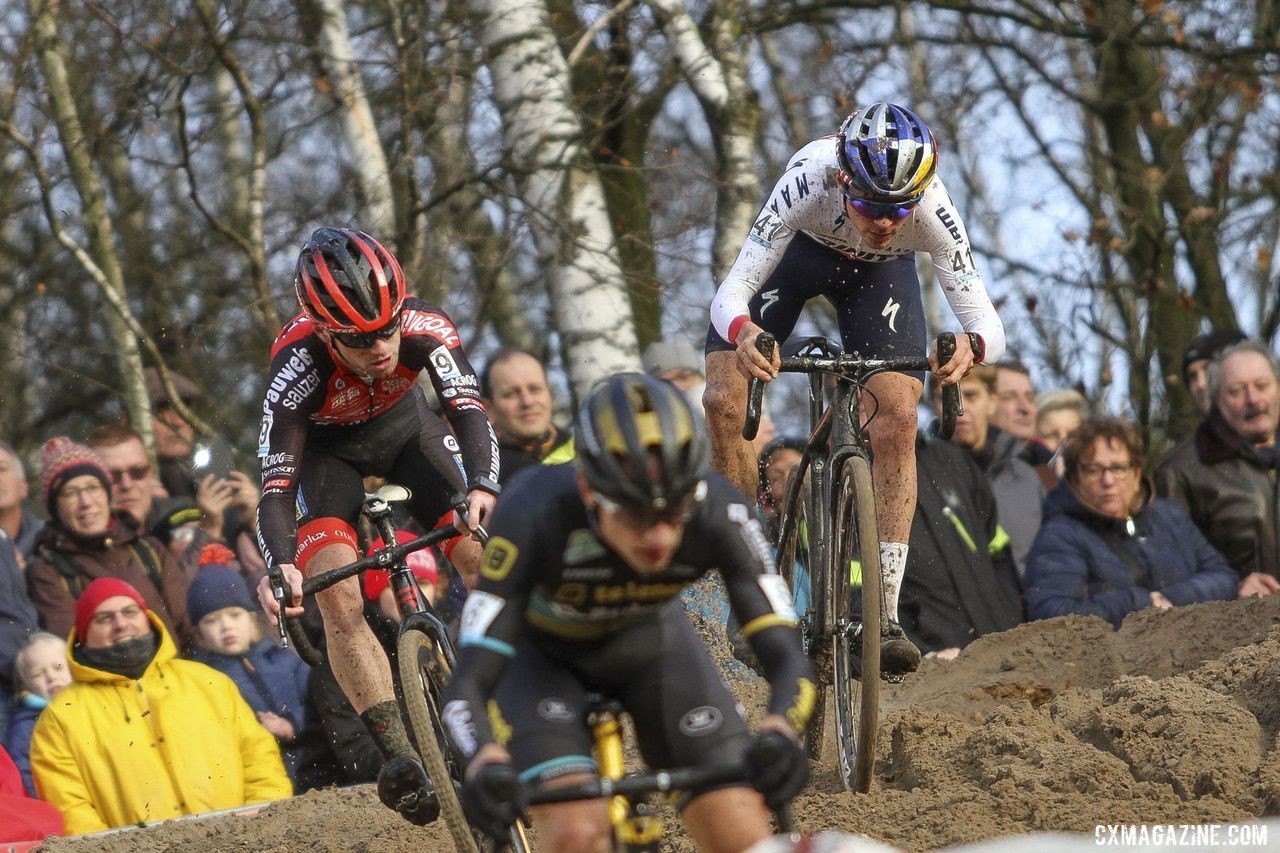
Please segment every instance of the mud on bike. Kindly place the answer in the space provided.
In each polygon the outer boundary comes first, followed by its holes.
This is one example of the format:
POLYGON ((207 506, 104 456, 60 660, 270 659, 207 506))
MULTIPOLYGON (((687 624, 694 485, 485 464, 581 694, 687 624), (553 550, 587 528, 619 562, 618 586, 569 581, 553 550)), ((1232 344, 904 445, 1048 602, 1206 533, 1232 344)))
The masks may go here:
MULTIPOLYGON (((883 372, 927 372, 932 369, 926 357, 861 358, 857 353, 845 353, 821 336, 802 341, 797 355, 782 358, 780 371, 808 374, 810 431, 801 460, 791 475, 780 512, 776 562, 795 592, 802 566, 808 572, 809 602, 799 619, 803 646, 815 663, 817 696, 805 743, 813 760, 820 756, 829 722, 834 722, 835 744, 842 783, 847 790, 866 793, 872 784, 879 717, 880 650, 882 629, 888 620, 882 588, 878 528, 867 427, 875 415, 874 407, 864 419, 864 406, 875 399, 865 384, 870 377, 883 372), (826 697, 834 692, 834 721, 827 720, 826 697), (835 377, 834 385, 828 388, 827 377, 835 377)), ((764 382, 751 379, 743 439, 752 440, 758 430, 764 382)), ((940 435, 950 438, 961 410, 957 384, 944 388, 940 435)), ((945 364, 955 352, 955 335, 943 332, 937 339, 938 359, 945 364)), ((762 332, 756 346, 765 357, 771 359, 777 340, 762 332)))
MULTIPOLYGON (((455 647, 440 616, 422 593, 405 559, 408 554, 459 535, 454 527, 443 527, 404 543, 392 544, 350 564, 316 574, 303 582, 303 596, 317 593, 369 569, 387 569, 401 618, 397 643, 398 700, 409 721, 413 737, 439 802, 440 814, 458 853, 485 853, 502 849, 522 853, 530 850, 523 822, 513 825, 506 843, 501 845, 469 826, 457 793, 465 766, 461 755, 452 746, 441 720, 442 694, 456 662, 455 647)), ((384 543, 396 543, 392 504, 409 500, 411 493, 406 487, 388 484, 365 498, 360 511, 380 533, 384 543)), ((298 617, 281 620, 281 627, 305 662, 315 667, 324 664, 323 654, 310 643, 298 617)), ((272 575, 272 589, 283 610, 286 593, 280 575, 272 575)), ((459 495, 452 504, 465 517, 466 501, 459 495)))

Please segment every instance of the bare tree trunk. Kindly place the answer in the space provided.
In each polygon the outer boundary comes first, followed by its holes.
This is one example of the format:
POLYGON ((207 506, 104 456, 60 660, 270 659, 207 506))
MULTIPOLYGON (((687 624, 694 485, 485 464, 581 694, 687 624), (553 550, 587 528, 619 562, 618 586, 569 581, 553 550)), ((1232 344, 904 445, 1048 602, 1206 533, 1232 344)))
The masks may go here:
POLYGON ((638 345, 630 306, 622 281, 616 243, 600 183, 580 145, 582 127, 572 108, 568 67, 549 25, 546 7, 540 0, 471 0, 470 6, 480 19, 480 34, 494 81, 494 96, 504 119, 504 145, 508 161, 522 168, 517 174, 533 231, 548 268, 557 330, 561 336, 565 363, 576 394, 581 396, 607 374, 638 367, 638 345))
POLYGON ((343 0, 310 0, 321 19, 314 47, 319 62, 332 87, 332 93, 339 106, 340 117, 352 157, 361 203, 359 227, 383 238, 392 233, 396 223, 393 192, 387 158, 366 93, 362 76, 354 58, 345 6, 343 0))
POLYGON ((727 274, 760 207, 761 189, 755 166, 760 109, 746 76, 745 47, 740 43, 742 22, 746 17, 745 4, 735 0, 715 4, 706 42, 681 0, 650 0, 650 4, 663 20, 663 27, 682 73, 703 106, 717 153, 717 208, 712 270, 716 284, 727 274))
POLYGON ((128 311, 127 296, 123 275, 114 244, 114 231, 103 186, 94 166, 68 80, 66 51, 56 32, 61 0, 28 0, 38 47, 38 59, 72 180, 83 206, 83 222, 93 260, 102 273, 102 284, 109 303, 120 310, 107 311, 105 318, 113 340, 124 386, 124 403, 132 424, 148 446, 152 445, 150 407, 143 377, 143 364, 137 339, 123 314, 128 311))

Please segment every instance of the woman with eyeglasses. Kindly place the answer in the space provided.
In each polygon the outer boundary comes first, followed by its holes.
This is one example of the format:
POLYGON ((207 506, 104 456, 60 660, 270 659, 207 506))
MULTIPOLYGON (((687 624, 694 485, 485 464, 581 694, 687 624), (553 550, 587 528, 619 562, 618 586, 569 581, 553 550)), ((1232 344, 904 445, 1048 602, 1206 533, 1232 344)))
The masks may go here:
MULTIPOLYGON (((937 173, 938 142, 917 114, 894 103, 876 102, 849 115, 836 134, 812 141, 793 155, 756 220, 712 304, 706 347, 707 371, 706 409, 713 465, 747 494, 755 488, 755 457, 740 435, 748 377, 770 381, 777 375, 777 356, 771 363, 756 350, 756 337, 766 330, 782 342, 790 334, 806 301, 824 296, 834 308, 844 349, 865 356, 925 356, 928 336, 915 258, 917 251, 929 254, 946 298, 966 334, 958 336, 957 353, 933 372, 942 385, 955 384, 976 363, 997 361, 1005 349, 1005 334, 977 267, 961 216, 937 173)), ((894 614, 904 572, 916 491, 914 443, 923 376, 884 372, 867 383, 878 404, 870 429, 887 612, 894 614)), ((881 665, 888 671, 912 671, 920 654, 906 639, 894 618, 886 627, 881 665)))
MULTIPOLYGON (((481 400, 479 379, 469 363, 458 332, 444 309, 408 294, 404 274, 392 252, 364 231, 328 227, 315 230, 298 255, 295 284, 301 312, 283 328, 272 349, 259 444, 263 486, 258 512, 259 541, 269 568, 278 568, 293 598, 285 616, 302 616, 302 572, 317 573, 353 562, 360 556, 355 525, 364 496, 363 477, 382 477, 411 489, 408 512, 428 530, 451 509, 455 495, 466 495, 467 518, 453 517, 461 532, 485 522, 497 499, 499 454, 494 432, 481 400), (430 380, 444 412, 443 418, 431 409, 417 380, 424 375, 430 380)), ((434 793, 409 740, 396 703, 388 661, 365 619, 359 585, 345 582, 317 595, 334 674, 386 760, 379 779, 379 798, 410 821, 423 825, 437 815, 434 793)), ((448 551, 459 571, 478 571, 479 545, 469 538, 448 551)), ((266 577, 258 587, 259 600, 274 623, 280 610, 266 577)))
POLYGON ((1156 497, 1151 483, 1142 473, 1146 458, 1136 426, 1110 417, 1085 421, 1063 445, 1064 477, 1061 485, 1045 499, 1044 521, 1029 555, 1024 582, 1029 618, 1039 619, 1068 614, 1097 615, 1118 627, 1128 613, 1151 607, 1166 609, 1176 605, 1236 598, 1238 577, 1176 502, 1156 497))

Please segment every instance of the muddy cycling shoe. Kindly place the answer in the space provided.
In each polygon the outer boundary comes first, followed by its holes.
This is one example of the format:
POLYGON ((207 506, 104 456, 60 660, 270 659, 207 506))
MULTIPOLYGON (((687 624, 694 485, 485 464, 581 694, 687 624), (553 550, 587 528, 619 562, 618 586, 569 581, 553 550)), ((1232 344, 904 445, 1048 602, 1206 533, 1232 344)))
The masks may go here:
POLYGON ((397 756, 388 760, 379 773, 377 788, 379 798, 384 805, 396 811, 407 820, 419 826, 434 822, 439 814, 439 804, 431 783, 421 764, 415 759, 404 756, 397 756))
POLYGON ((906 636, 904 631, 897 622, 889 621, 882 631, 880 653, 881 677, 887 680, 900 680, 906 675, 916 671, 921 661, 921 652, 906 636))

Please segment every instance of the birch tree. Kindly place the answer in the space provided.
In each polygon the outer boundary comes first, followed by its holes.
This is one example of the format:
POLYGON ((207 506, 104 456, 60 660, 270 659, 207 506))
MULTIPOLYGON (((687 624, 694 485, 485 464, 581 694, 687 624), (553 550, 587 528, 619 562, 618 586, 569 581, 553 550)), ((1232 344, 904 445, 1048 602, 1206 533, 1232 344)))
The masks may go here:
POLYGON ((364 81, 354 57, 345 3, 340 0, 307 0, 319 18, 313 45, 316 58, 328 81, 332 95, 339 107, 338 113, 350 153, 361 204, 358 222, 360 228, 383 238, 392 233, 396 222, 393 191, 387 157, 365 89, 364 81))
POLYGON ((581 145, 582 127, 572 105, 568 66, 550 28, 546 7, 540 0, 471 0, 494 85, 494 98, 503 117, 503 145, 507 163, 520 165, 515 178, 549 278, 554 316, 571 384, 579 397, 610 373, 639 367, 637 338, 602 188, 581 145))
POLYGON ((717 283, 727 274, 758 211, 761 194, 760 181, 755 170, 760 110, 746 76, 748 43, 742 38, 741 26, 746 14, 745 3, 729 0, 712 4, 708 26, 710 37, 708 44, 681 0, 650 0, 650 5, 660 17, 675 60, 703 108, 717 156, 717 196, 712 275, 717 283))

